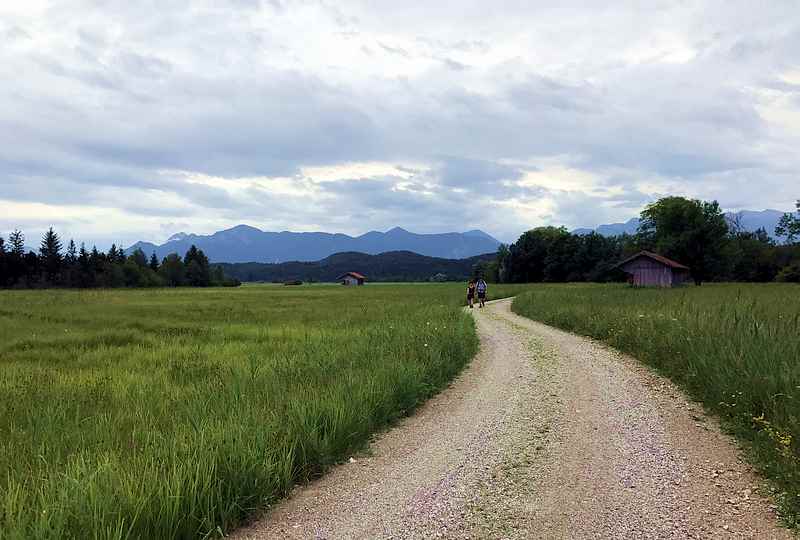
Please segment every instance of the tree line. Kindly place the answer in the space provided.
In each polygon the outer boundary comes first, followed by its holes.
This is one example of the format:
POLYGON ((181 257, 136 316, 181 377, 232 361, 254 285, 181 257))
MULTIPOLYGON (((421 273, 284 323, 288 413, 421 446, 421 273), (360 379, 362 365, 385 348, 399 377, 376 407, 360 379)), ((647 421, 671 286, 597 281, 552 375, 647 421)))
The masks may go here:
POLYGON ((642 250, 652 251, 675 260, 690 267, 692 277, 696 284, 708 281, 768 282, 773 281, 800 282, 800 201, 797 202, 797 212, 784 214, 774 233, 784 241, 776 242, 763 228, 754 232, 744 230, 739 223, 727 220, 718 203, 680 197, 665 197, 647 206, 641 213, 637 234, 607 237, 594 233, 582 235, 572 234, 562 227, 540 227, 523 233, 514 244, 500 246, 495 260, 476 264, 473 272, 496 282, 519 283, 526 282, 623 281, 626 277, 618 268, 619 262, 642 250))
POLYGON ((177 254, 171 254, 159 261, 154 252, 149 258, 140 248, 126 256, 124 249, 113 244, 106 254, 94 247, 88 251, 83 243, 79 248, 72 239, 64 249, 61 238, 51 227, 43 236, 37 253, 31 250, 26 251, 24 234, 18 230, 13 231, 6 240, 0 235, 0 288, 36 288, 63 287, 70 288, 169 287, 188 286, 196 287, 219 286, 238 286, 240 281, 226 277, 221 266, 211 265, 203 251, 192 245, 183 258, 177 254))

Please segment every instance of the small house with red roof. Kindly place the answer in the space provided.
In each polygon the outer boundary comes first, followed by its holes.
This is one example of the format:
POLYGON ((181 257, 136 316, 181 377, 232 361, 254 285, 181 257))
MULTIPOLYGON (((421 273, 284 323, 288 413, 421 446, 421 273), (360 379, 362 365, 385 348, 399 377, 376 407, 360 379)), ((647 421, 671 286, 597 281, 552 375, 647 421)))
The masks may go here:
POLYGON ((633 286, 646 287, 672 287, 680 285, 689 280, 690 268, 680 263, 663 256, 647 251, 642 251, 622 262, 617 266, 629 276, 628 282, 633 286))
POLYGON ((348 272, 337 278, 337 281, 340 281, 342 285, 348 286, 351 285, 364 285, 366 277, 359 273, 355 272, 348 272))

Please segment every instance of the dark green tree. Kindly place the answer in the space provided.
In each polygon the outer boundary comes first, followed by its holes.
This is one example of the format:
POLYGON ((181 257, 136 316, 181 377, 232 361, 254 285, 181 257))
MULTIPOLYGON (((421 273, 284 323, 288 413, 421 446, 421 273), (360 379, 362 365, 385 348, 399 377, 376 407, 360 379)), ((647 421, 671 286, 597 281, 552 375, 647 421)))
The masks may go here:
POLYGON ((751 282, 768 282, 774 280, 779 270, 776 247, 774 242, 763 228, 753 232, 741 230, 732 236, 726 256, 730 267, 729 279, 736 281, 751 282))
POLYGON ((137 248, 128 258, 128 260, 133 261, 138 267, 143 268, 148 267, 148 260, 145 254, 141 249, 137 248))
POLYGON ((196 287, 204 287, 210 285, 211 278, 209 261, 205 254, 194 245, 192 245, 184 257, 184 262, 186 269, 186 279, 188 285, 196 287))
POLYGON ((175 287, 184 285, 186 278, 186 269, 184 264, 179 255, 173 253, 164 258, 159 269, 159 274, 163 279, 167 286, 175 287))
POLYGON ((40 261, 44 271, 47 282, 51 285, 59 284, 63 261, 61 252, 62 248, 61 240, 51 226, 43 237, 39 248, 40 261))
POLYGON ((9 236, 9 247, 10 253, 17 256, 21 259, 25 254, 25 238, 23 233, 19 230, 14 230, 9 236))
POLYGON ((505 283, 510 281, 509 270, 509 260, 510 254, 509 247, 505 244, 501 244, 498 249, 496 257, 497 263, 498 283, 505 283))
POLYGON ((540 227, 523 233, 517 241, 509 247, 509 254, 507 258, 507 269, 509 281, 515 282, 565 281, 566 277, 569 256, 567 243, 572 235, 564 228, 550 227, 540 227))
POLYGON ((9 279, 8 270, 8 259, 6 247, 4 238, 0 235, 0 287, 7 287, 9 279))
POLYGON ((212 285, 217 287, 224 286, 225 282, 225 277, 224 272, 222 267, 218 265, 215 265, 212 270, 212 285))
POLYGON ((96 276, 90 260, 90 255, 87 251, 84 243, 82 243, 78 253, 77 264, 78 269, 77 286, 84 288, 94 287, 96 283, 96 276))
POLYGON ((727 246, 729 229, 724 215, 716 201, 708 202, 680 197, 666 197, 648 205, 642 213, 638 236, 640 246, 676 260, 689 266, 695 283, 699 285, 703 282, 721 276, 724 269, 724 253, 727 246))
POLYGON ((66 253, 64 258, 64 262, 68 265, 72 265, 76 263, 77 259, 77 248, 75 242, 71 239, 68 245, 66 253))
POLYGON ((146 266, 141 267, 131 255, 121 267, 124 275, 125 285, 127 287, 140 287, 144 286, 146 280, 143 274, 145 270, 150 271, 146 266))
POLYGON ((155 253, 156 252, 153 252, 150 258, 149 262, 149 266, 152 271, 157 272, 159 269, 159 264, 158 259, 155 253))
POLYGON ((780 237, 785 237, 787 243, 793 243, 800 240, 800 199, 796 203, 797 210, 796 215, 789 213, 784 214, 781 218, 778 225, 775 230, 776 235, 780 237))

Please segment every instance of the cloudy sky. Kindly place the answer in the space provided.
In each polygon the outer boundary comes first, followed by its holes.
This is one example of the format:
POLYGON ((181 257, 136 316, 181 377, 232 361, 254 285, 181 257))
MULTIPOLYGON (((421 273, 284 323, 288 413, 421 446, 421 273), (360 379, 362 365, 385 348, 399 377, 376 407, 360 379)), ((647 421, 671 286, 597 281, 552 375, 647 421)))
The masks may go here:
POLYGON ((659 195, 677 194, 717 200, 727 209, 790 209, 800 194, 800 9, 795 0, 765 2, 619 2, 600 8, 600 2, 463 1, 203 0, 1 0, 0 21, 0 235, 18 226, 33 238, 51 224, 65 236, 105 245, 141 240, 162 241, 177 231, 207 233, 244 222, 268 230, 324 230, 355 234, 399 226, 421 233, 481 228, 507 242, 532 226, 555 224, 574 227, 626 220, 659 195))

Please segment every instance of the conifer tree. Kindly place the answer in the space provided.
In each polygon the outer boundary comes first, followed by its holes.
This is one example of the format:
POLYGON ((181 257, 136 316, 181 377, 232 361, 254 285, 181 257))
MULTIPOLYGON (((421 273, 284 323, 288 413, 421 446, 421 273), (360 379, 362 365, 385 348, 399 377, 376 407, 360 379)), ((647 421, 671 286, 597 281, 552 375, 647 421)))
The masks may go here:
POLYGON ((15 230, 9 235, 10 253, 20 258, 20 259, 24 256, 25 252, 25 244, 24 246, 25 239, 24 234, 19 230, 15 230))
POLYGON ((65 263, 69 265, 75 264, 77 260, 77 250, 75 242, 71 239, 68 246, 65 257, 65 263))
POLYGON ((4 238, 0 235, 0 287, 3 287, 7 285, 8 277, 8 269, 7 256, 5 242, 4 238))
POLYGON ((23 233, 19 230, 15 230, 9 236, 8 242, 7 265, 7 285, 12 286, 16 284, 25 274, 25 263, 24 259, 25 251, 25 238, 23 233))
POLYGON ((95 283, 95 278, 91 263, 90 262, 90 256, 86 249, 85 244, 81 242, 81 246, 78 255, 77 261, 79 272, 78 282, 80 287, 92 287, 95 283))
POLYGON ((202 250, 197 249, 196 245, 192 245, 184 258, 184 263, 186 267, 186 278, 189 285, 197 287, 204 287, 210 285, 211 279, 211 273, 208 259, 205 255, 202 250))
POLYGON ((179 255, 174 253, 169 255, 162 261, 159 273, 164 279, 168 286, 180 286, 185 284, 186 274, 186 268, 184 263, 179 255))
POLYGON ((133 261, 135 264, 141 268, 146 268, 148 265, 148 261, 146 255, 141 249, 137 249, 130 255, 129 259, 133 261))
POLYGON ((41 262, 47 281, 51 284, 56 284, 59 279, 63 261, 61 253, 62 245, 61 240, 55 232, 51 226, 43 236, 39 250, 41 262))
POLYGON ((154 271, 155 272, 157 272, 159 268, 159 262, 155 252, 153 252, 150 259, 149 264, 150 269, 154 271))

